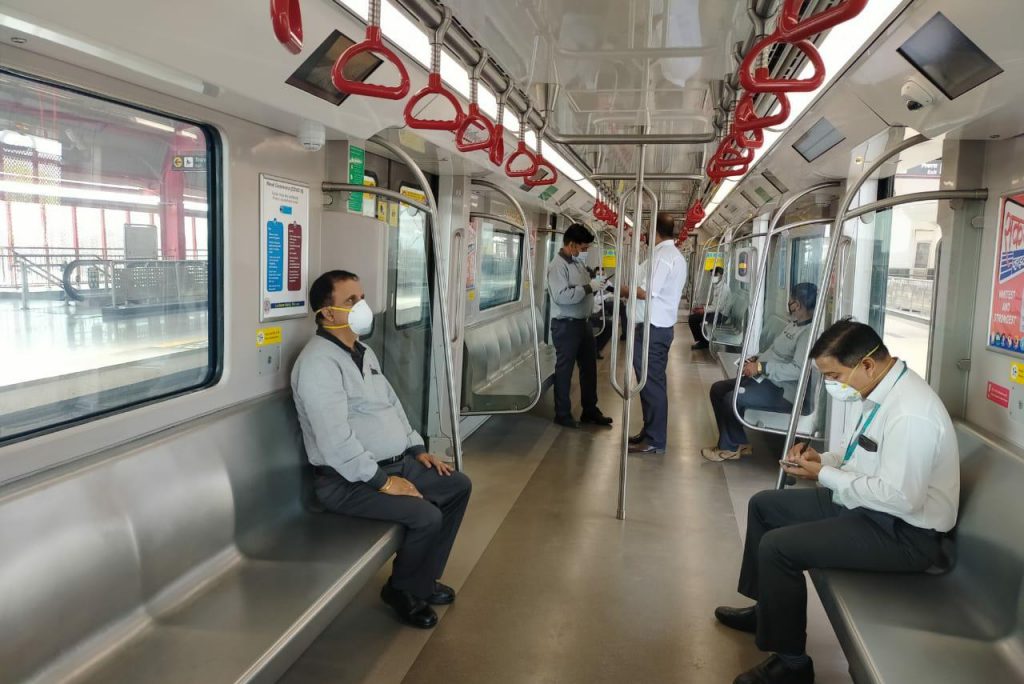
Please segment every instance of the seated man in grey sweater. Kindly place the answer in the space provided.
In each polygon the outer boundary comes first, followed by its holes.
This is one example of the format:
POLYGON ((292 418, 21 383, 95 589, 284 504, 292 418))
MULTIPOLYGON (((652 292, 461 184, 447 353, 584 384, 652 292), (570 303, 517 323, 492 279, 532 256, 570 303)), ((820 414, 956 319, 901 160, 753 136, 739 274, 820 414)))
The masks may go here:
POLYGON ((340 514, 399 523, 406 529, 404 539, 395 559, 391 576, 380 594, 404 622, 420 628, 432 628, 438 619, 431 605, 449 604, 455 600, 455 591, 439 582, 471 495, 470 479, 427 451, 422 438, 412 427, 374 352, 358 340, 372 331, 373 317, 357 275, 336 269, 319 276, 310 289, 310 302, 316 313, 317 332, 300 354, 291 373, 291 384, 308 459, 315 469, 314 493, 329 511, 340 514))

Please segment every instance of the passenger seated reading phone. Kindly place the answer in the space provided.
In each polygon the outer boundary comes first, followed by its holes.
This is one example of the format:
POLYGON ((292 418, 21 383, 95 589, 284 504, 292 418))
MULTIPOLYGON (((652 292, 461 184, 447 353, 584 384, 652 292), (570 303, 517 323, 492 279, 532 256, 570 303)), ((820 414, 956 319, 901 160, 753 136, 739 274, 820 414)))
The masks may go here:
POLYGON ((738 592, 757 602, 746 608, 719 607, 714 614, 724 626, 756 634, 756 646, 772 656, 735 679, 733 684, 809 684, 815 680, 812 662, 806 653, 806 569, 837 569, 897 573, 923 572, 934 567, 944 567, 943 538, 957 523, 960 487, 958 446, 953 424, 943 404, 927 382, 890 354, 877 333, 865 324, 844 320, 830 327, 815 344, 810 355, 825 380, 827 390, 834 400, 860 405, 860 415, 852 431, 843 436, 838 451, 822 453, 803 443, 793 447, 782 462, 786 473, 819 483, 820 487, 762 491, 750 499, 738 592))
MULTIPOLYGON (((739 371, 742 376, 740 394, 736 402, 741 415, 748 409, 787 413, 791 412, 798 382, 802 371, 802 359, 810 341, 810 325, 817 299, 817 287, 811 283, 799 283, 792 287, 788 304, 790 322, 772 342, 768 349, 744 361, 739 371)), ((702 456, 708 461, 720 461, 738 458, 750 448, 742 425, 733 412, 734 379, 727 379, 712 384, 710 397, 719 431, 719 440, 715 446, 701 449, 702 456)))

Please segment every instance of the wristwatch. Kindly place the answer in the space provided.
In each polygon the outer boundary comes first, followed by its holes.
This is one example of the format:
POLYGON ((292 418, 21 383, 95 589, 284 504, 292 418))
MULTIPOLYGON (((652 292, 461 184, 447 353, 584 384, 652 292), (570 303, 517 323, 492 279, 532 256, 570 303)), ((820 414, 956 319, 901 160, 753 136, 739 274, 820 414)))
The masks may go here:
POLYGON ((758 376, 763 375, 764 369, 764 368, 763 364, 759 361, 757 363, 757 374, 758 376))

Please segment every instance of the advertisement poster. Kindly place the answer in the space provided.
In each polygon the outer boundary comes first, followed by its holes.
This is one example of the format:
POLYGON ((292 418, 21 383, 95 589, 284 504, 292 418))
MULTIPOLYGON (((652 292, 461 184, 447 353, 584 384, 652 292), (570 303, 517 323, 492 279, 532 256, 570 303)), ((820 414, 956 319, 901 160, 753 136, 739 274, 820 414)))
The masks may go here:
POLYGON ((261 290, 261 321, 306 316, 308 309, 306 299, 308 284, 309 186, 261 174, 260 179, 260 268, 261 290))
POLYGON ((991 309, 989 319, 988 344, 991 349, 1020 355, 1024 355, 1024 280, 1024 193, 1005 197, 1003 201, 998 238, 991 309))

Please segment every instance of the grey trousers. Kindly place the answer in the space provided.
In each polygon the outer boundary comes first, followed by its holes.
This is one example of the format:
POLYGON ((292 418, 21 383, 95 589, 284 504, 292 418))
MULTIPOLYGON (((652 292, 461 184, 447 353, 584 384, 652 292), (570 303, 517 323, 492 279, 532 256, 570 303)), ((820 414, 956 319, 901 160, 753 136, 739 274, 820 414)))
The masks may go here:
POLYGON ((424 497, 394 496, 380 492, 365 483, 352 483, 338 475, 316 475, 314 489, 317 497, 329 511, 339 514, 398 523, 405 527, 405 536, 394 561, 391 579, 391 585, 425 600, 433 592, 435 581, 441 578, 466 509, 471 492, 471 481, 461 471, 443 476, 419 463, 413 456, 406 455, 402 460, 383 469, 389 474, 404 477, 415 485, 424 497))
POLYGON ((849 509, 832 502, 832 490, 820 487, 815 489, 764 490, 751 498, 748 505, 747 529, 738 589, 740 593, 757 601, 757 646, 762 650, 794 655, 804 654, 806 644, 807 587, 803 571, 811 569, 842 569, 896 573, 924 572, 942 560, 942 533, 917 528, 894 516, 865 509, 849 509))

